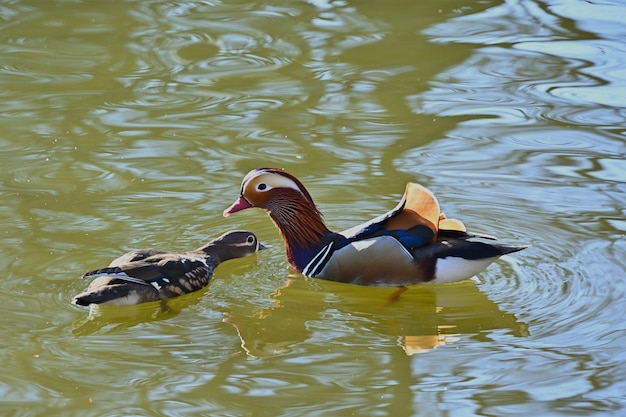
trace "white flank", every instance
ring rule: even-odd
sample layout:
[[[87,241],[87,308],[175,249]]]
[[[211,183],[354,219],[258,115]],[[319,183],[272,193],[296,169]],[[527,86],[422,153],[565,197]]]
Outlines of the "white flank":
[[[427,283],[432,284],[436,284],[449,283],[468,279],[481,272],[491,263],[498,259],[498,257],[485,258],[474,260],[470,260],[458,257],[448,257],[438,259],[436,265],[435,278]]]
[[[132,291],[125,297],[112,299],[101,304],[111,306],[124,306],[135,305],[141,302],[141,299],[139,295],[136,291]],[[92,304],[89,306],[93,306],[96,304]]]

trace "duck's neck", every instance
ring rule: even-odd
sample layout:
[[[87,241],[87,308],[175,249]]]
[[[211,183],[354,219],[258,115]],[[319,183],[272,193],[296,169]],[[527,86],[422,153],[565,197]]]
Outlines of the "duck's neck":
[[[241,256],[235,253],[235,248],[229,245],[223,243],[217,242],[210,242],[198,249],[198,251],[204,252],[208,258],[210,258],[212,263],[218,264],[225,261]]]
[[[324,245],[326,238],[333,233],[326,227],[321,214],[314,205],[303,199],[293,199],[288,204],[282,203],[273,209],[268,210],[270,217],[279,230],[285,242],[288,260],[291,266],[301,273],[303,269]]]
[[[220,249],[219,245],[215,245],[213,242],[209,242],[195,251],[200,252],[204,252],[207,258],[210,258],[217,261],[219,263],[229,258],[225,258]]]

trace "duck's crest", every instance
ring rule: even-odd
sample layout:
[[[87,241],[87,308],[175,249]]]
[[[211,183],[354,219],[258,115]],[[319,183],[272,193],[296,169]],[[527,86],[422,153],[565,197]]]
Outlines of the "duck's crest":
[[[242,184],[244,184],[250,179],[262,173],[272,173],[280,175],[285,177],[289,179],[295,183],[303,195],[315,208],[319,212],[313,199],[306,188],[299,179],[289,173],[283,169],[279,168],[259,168],[249,172],[243,179]]]

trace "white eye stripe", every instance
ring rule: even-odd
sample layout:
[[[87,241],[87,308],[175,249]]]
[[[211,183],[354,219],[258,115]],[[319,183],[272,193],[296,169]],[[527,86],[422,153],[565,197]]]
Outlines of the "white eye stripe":
[[[284,176],[276,174],[269,173],[265,173],[256,177],[256,181],[255,190],[259,192],[266,192],[274,188],[289,188],[297,191],[302,192],[296,183],[292,180]]]
[[[247,241],[243,243],[234,243],[229,246],[241,247],[252,246],[253,241]]]

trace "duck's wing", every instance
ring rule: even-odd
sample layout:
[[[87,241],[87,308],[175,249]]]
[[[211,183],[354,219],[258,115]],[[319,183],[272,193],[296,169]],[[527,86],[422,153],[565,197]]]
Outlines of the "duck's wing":
[[[473,233],[469,233],[463,230],[445,229],[439,229],[438,239],[452,238],[465,239],[470,239],[475,238],[495,241],[498,240],[495,236],[485,234]]]
[[[120,306],[125,305],[132,305],[152,301],[156,301],[160,299],[159,292],[149,285],[130,285],[125,281],[120,281],[113,277],[108,277],[105,276],[94,279],[86,291],[75,296],[72,301],[73,304],[84,306],[88,306],[91,304],[107,304]]]
[[[194,281],[199,279],[207,282],[212,274],[213,266],[210,266],[202,255],[191,253],[181,254],[160,252],[141,260],[121,264],[117,266],[102,268],[85,273],[82,278],[95,278],[105,276],[136,284],[152,286],[158,290],[169,285],[179,285],[181,281],[188,280]]]
[[[406,248],[416,248],[435,241],[438,233],[440,217],[440,209],[436,198],[430,190],[418,184],[409,183],[401,200],[396,207],[388,212],[369,221],[339,233],[349,241],[355,241],[380,236],[392,236],[402,243]]]
[[[504,255],[522,250],[528,247],[527,245],[506,245],[487,241],[483,241],[484,237],[472,235],[468,235],[464,237],[440,236],[436,243],[411,251],[413,256],[416,261],[427,259],[460,258],[467,260],[474,260],[492,258],[496,258]],[[488,236],[486,239],[492,238]]]
[[[140,261],[153,256],[166,253],[167,252],[153,249],[139,249],[128,252],[114,260],[109,264],[109,267],[113,267],[118,266],[132,262]]]
[[[369,261],[382,255],[388,261],[390,256],[394,256],[411,261],[410,251],[436,241],[440,215],[438,202],[433,194],[426,188],[418,184],[409,183],[401,200],[396,207],[388,212],[369,221],[338,233],[329,235],[327,241],[307,265],[302,269],[304,274],[310,276],[318,276],[326,266],[331,259],[341,260],[342,267],[338,269],[346,270],[348,265],[358,265],[363,263],[363,259],[366,255]]]
[[[211,278],[215,264],[206,254],[193,251],[181,254],[161,252],[137,261],[124,263],[117,266],[102,268],[85,273],[83,278],[93,278],[87,291],[76,296],[72,302],[79,305],[99,304],[104,303],[115,305],[128,305],[151,301],[162,300],[198,290],[207,285]]]

